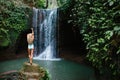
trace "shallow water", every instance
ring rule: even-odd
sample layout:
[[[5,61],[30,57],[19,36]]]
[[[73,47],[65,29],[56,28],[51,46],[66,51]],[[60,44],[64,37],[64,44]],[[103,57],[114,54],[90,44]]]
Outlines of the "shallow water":
[[[46,68],[50,75],[50,80],[95,80],[94,74],[94,70],[91,68],[78,63],[66,60],[62,60],[64,59],[60,60],[49,60],[51,61],[47,60],[35,60],[32,62],[39,64],[40,66]],[[23,64],[23,63],[29,61],[25,58],[23,59],[12,60],[8,61],[0,62],[0,73],[1,73],[13,70],[20,70]]]

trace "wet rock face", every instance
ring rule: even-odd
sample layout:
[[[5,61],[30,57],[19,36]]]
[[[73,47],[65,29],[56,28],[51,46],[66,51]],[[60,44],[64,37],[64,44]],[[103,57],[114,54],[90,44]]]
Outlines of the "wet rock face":
[[[25,78],[27,80],[42,80],[42,79],[45,75],[46,73],[44,69],[37,64],[33,63],[32,66],[30,63],[26,62],[25,62],[21,70],[20,71],[21,78]]]

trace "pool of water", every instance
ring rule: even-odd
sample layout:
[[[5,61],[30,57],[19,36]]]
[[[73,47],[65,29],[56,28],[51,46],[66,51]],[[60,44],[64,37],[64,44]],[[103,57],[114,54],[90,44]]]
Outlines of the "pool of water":
[[[49,72],[50,76],[50,80],[96,80],[94,74],[94,69],[91,68],[81,64],[74,62],[66,60],[62,60],[64,59],[60,60],[49,60],[51,61],[47,60],[33,60],[33,62],[38,64],[42,67],[43,67]],[[0,73],[5,73],[3,72],[11,71],[20,70],[24,62],[26,62],[29,60],[26,58],[22,58],[24,59],[20,59],[12,60],[8,61],[0,62]]]

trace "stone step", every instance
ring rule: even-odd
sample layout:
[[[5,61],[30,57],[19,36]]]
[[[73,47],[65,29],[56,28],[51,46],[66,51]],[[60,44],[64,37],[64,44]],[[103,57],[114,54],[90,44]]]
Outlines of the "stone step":
[[[42,76],[40,73],[34,72],[21,72],[23,76],[24,75],[25,75],[27,80],[40,80]]]
[[[39,80],[43,77],[45,76],[45,70],[37,64],[35,63],[34,62],[31,66],[31,64],[27,62],[25,62],[22,69],[21,68],[20,73],[21,77],[24,77],[28,80]]]
[[[31,78],[26,79],[29,80],[38,80],[40,79]]]
[[[34,72],[22,72],[22,74],[23,74],[30,77],[39,77],[40,75],[40,73]]]
[[[28,62],[23,63],[28,66],[32,66],[36,67],[40,65],[33,63],[32,64],[32,65]]]
[[[40,70],[40,66],[39,65],[34,63],[31,65],[30,63],[26,62],[24,64],[25,69],[24,67],[23,71],[26,72],[39,72]]]

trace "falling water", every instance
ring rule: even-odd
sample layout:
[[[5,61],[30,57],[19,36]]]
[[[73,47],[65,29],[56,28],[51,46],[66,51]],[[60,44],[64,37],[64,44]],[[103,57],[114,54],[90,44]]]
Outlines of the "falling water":
[[[37,9],[33,8],[33,22],[34,32],[35,38],[34,43],[35,47],[34,54],[34,59],[42,59],[46,60],[55,59],[57,56],[56,40],[57,26],[57,9],[51,9],[53,10],[47,9]]]

